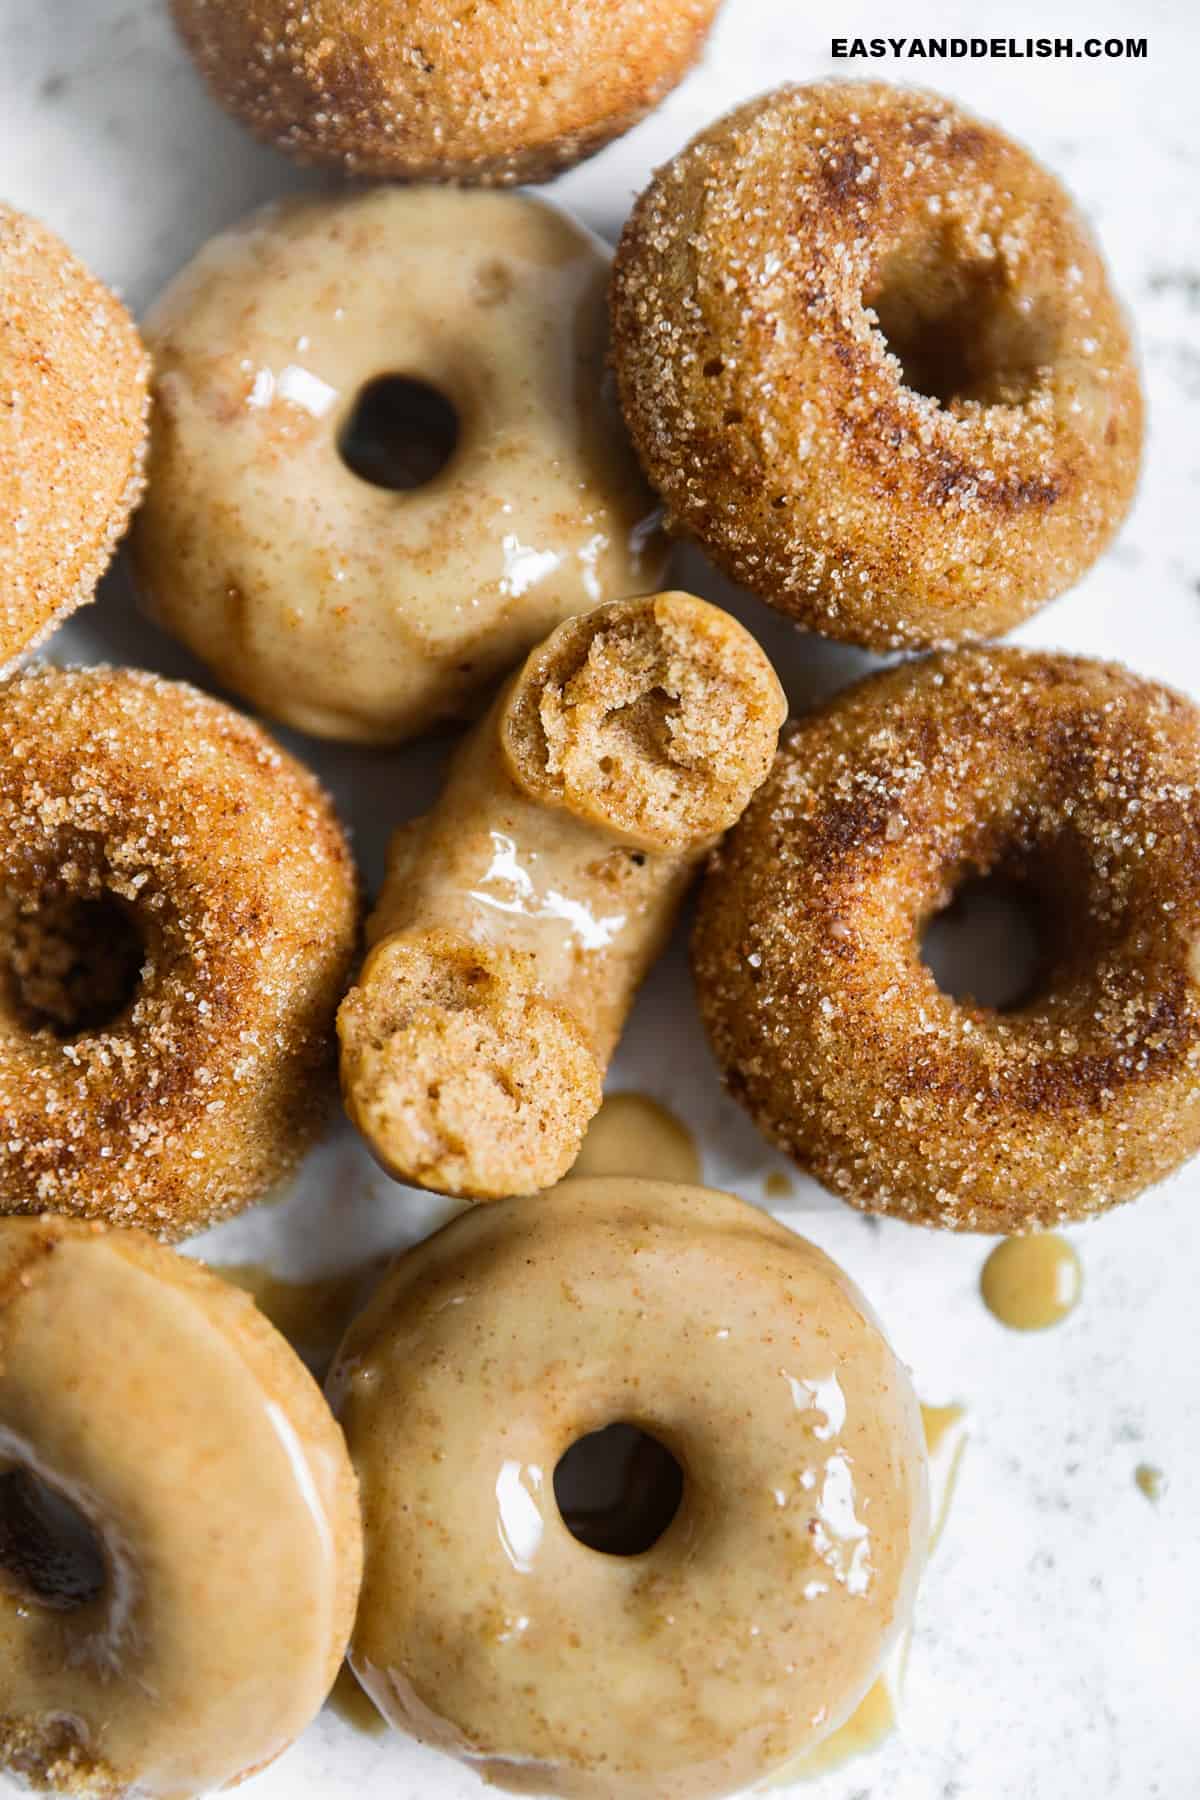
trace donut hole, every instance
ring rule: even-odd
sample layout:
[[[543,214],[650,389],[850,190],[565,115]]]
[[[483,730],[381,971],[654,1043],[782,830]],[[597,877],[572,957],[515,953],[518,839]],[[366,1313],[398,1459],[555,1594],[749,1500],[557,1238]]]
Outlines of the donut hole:
[[[957,886],[949,903],[928,920],[921,935],[921,957],[941,990],[957,1002],[1000,1012],[1014,1011],[1032,1001],[1043,988],[1053,959],[1051,923],[1044,895],[1038,886],[1007,873],[971,874]]]
[[[899,362],[905,387],[947,408],[956,402],[1020,405],[1032,398],[1055,354],[1057,333],[1047,309],[1014,293],[998,261],[962,258],[943,235],[904,245],[884,262],[877,284],[863,296],[890,351]]]
[[[0,1471],[0,1585],[22,1603],[66,1612],[87,1606],[101,1597],[107,1583],[107,1566],[101,1539],[83,1513],[64,1494],[22,1465]]]
[[[338,437],[338,449],[344,463],[358,478],[377,487],[397,492],[415,490],[433,481],[452,459],[461,433],[458,410],[438,388],[418,379],[395,373],[376,377],[360,389]]]
[[[612,1556],[635,1556],[645,1553],[664,1535],[677,1513],[683,1496],[684,1472],[675,1457],[661,1442],[632,1423],[619,1421],[580,1437],[566,1450],[553,1471],[554,1496],[564,1523],[573,1537],[590,1549]]]
[[[64,1039],[110,1027],[131,1006],[139,988],[145,961],[145,944],[132,909],[113,894],[102,893],[93,897],[49,892],[32,905],[22,904],[11,911],[3,932],[0,1002],[20,1029],[30,1032],[46,1030]]]

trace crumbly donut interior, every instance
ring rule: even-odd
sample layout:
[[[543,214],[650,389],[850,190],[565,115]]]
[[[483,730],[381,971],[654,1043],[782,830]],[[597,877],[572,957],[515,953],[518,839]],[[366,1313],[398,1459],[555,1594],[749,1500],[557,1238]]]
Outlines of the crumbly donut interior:
[[[673,846],[693,842],[726,829],[765,774],[784,707],[778,685],[756,646],[723,615],[686,595],[664,594],[634,605],[600,609],[563,627],[533,659],[508,716],[507,744],[515,775],[528,792],[651,845]]]
[[[342,1076],[348,1111],[383,1163],[401,1178],[438,1190],[495,1198],[549,1186],[565,1173],[586,1123],[599,1105],[601,1073],[582,1033],[567,1016],[507,966],[509,961],[442,932],[411,932],[386,941],[341,1010]]]

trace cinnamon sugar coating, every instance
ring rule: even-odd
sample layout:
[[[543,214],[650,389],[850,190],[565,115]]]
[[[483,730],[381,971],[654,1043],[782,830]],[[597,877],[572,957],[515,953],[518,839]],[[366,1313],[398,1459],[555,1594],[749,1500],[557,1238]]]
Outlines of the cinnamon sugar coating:
[[[1006,136],[933,94],[861,82],[783,87],[721,118],[657,173],[626,226],[613,269],[614,357],[625,416],[649,477],[665,499],[672,529],[695,537],[731,576],[814,630],[876,648],[943,645],[1006,631],[1077,580],[1113,537],[1136,487],[1142,432],[1142,399],[1127,328],[1093,238],[1060,183]]]
[[[76,608],[90,600],[142,490],[147,424],[149,363],[134,323],[123,306],[46,227],[0,202],[0,546],[0,675],[45,639]]]
[[[321,787],[256,725],[187,686],[134,671],[37,669],[0,687],[0,1205],[8,1214],[46,1210],[143,1226],[165,1239],[177,1239],[251,1203],[298,1161],[319,1126],[331,1087],[334,1012],[349,970],[357,928],[356,882],[345,838]]]
[[[509,0],[502,6],[465,7],[441,0],[171,0],[176,25],[216,98],[257,135],[304,162],[333,163],[353,173],[393,178],[496,184],[542,181],[597,151],[652,110],[681,79],[699,53],[720,0],[608,0],[602,5],[579,5],[576,0]]]
[[[1134,1196],[1200,1149],[1200,714],[1187,699],[1114,665],[1058,655],[992,648],[936,657],[873,676],[792,728],[769,779],[712,863],[700,900],[692,951],[701,1009],[727,1084],[768,1136],[833,1191],[859,1207],[954,1229],[1014,1233],[1083,1217]],[[1013,879],[1036,899],[1042,931],[1041,976],[1018,1007],[1001,1012],[949,997],[920,958],[921,929],[965,880],[982,873]]]

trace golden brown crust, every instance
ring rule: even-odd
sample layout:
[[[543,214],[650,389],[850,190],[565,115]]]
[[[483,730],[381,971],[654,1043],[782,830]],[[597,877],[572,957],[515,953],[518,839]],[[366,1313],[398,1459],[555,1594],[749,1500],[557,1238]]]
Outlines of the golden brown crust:
[[[89,600],[141,493],[147,430],[149,362],[134,323],[121,303],[41,224],[0,203],[0,473],[0,674],[44,640],[71,612]]]
[[[302,161],[338,164],[353,173],[395,178],[497,184],[542,181],[599,150],[653,109],[680,80],[699,53],[720,0],[609,0],[602,6],[579,6],[575,0],[509,0],[506,5],[464,9],[444,0],[194,0],[171,0],[175,23],[217,99],[259,136]]]
[[[617,251],[612,288],[614,355],[624,411],[645,469],[667,503],[671,528],[695,536],[733,577],[814,629],[876,648],[947,644],[1007,630],[1078,579],[1111,538],[1132,499],[1140,458],[1143,406],[1127,328],[1096,246],[1064,189],[1016,143],[936,96],[871,82],[781,88],[716,122],[659,172],[636,206]]]
[[[164,1238],[178,1238],[252,1202],[297,1161],[320,1123],[332,1069],[332,1021],[354,949],[357,909],[354,867],[332,808],[315,780],[248,720],[190,688],[141,673],[99,669],[32,671],[0,689],[0,1193],[7,1213],[55,1211],[142,1225]],[[91,902],[102,902],[108,929],[135,936],[133,995],[114,1017],[88,1015],[92,986],[72,968],[71,954],[94,955],[96,942],[74,935]],[[112,996],[102,962],[94,987]],[[66,1034],[76,1003],[84,1027]],[[68,901],[77,921],[60,930]]]
[[[1015,650],[982,650],[937,657],[872,677],[794,727],[766,784],[715,859],[702,891],[692,951],[702,1011],[727,1082],[769,1137],[853,1205],[950,1228],[1015,1233],[1088,1214],[1135,1195],[1200,1148],[1200,789],[1200,716],[1188,700],[1111,664]],[[949,998],[920,959],[920,929],[967,877],[985,872],[1011,875],[1039,896],[1050,928],[1043,979],[1022,1006],[1004,1013]]]

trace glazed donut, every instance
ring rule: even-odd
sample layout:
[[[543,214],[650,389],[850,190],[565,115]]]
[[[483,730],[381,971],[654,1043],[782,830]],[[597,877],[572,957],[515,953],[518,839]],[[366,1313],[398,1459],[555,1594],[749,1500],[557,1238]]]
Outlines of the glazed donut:
[[[321,1122],[332,1072],[333,1020],[355,947],[357,904],[353,863],[331,807],[315,780],[255,726],[212,699],[145,673],[101,668],[31,671],[0,688],[0,1212],[57,1212],[143,1226],[165,1238],[178,1238],[254,1201],[297,1162]]]
[[[1200,791],[1200,715],[1186,699],[1109,663],[995,648],[942,656],[875,675],[798,724],[745,817],[716,857],[702,889],[692,950],[701,1008],[728,1086],[772,1140],[852,1205],[944,1227],[1013,1234],[1094,1213],[1160,1180],[1200,1146]],[[957,1001],[941,991],[919,955],[922,928],[966,882],[984,875],[1015,883],[1037,904],[1042,966],[1031,990],[1008,1012]]]
[[[767,658],[745,630],[717,608],[683,593],[669,593],[605,606],[563,623],[529,659],[458,753],[434,811],[395,834],[385,886],[368,927],[369,957],[339,1013],[342,1085],[348,1112],[385,1168],[399,1180],[476,1200],[543,1189],[565,1174],[600,1103],[604,1073],[638,986],[667,937],[683,894],[713,840],[735,820],[770,766],[786,704]]]
[[[615,362],[626,421],[673,529],[693,535],[729,574],[812,630],[875,648],[940,645],[1005,631],[1077,581],[1113,536],[1135,492],[1142,435],[1142,399],[1128,332],[1096,245],[1061,185],[1013,141],[937,96],[867,82],[780,88],[719,120],[658,173],[627,224],[616,257],[612,291]]]
[[[149,612],[261,711],[316,735],[390,743],[475,709],[489,686],[561,619],[603,600],[654,588],[666,561],[653,498],[641,479],[605,376],[607,249],[558,210],[528,196],[394,189],[270,208],[206,246],[160,300],[146,324],[156,363],[149,494],[134,537],[136,568]]]
[[[469,1211],[402,1258],[345,1338],[328,1384],[361,1484],[365,1523],[364,1585],[349,1657],[357,1677],[392,1725],[459,1756],[500,1787],[602,1800],[702,1800],[746,1785],[820,1742],[855,1708],[908,1619],[928,1540],[926,1461],[919,1411],[908,1378],[859,1292],[819,1250],[732,1196],[674,1183],[573,1179],[547,1195]],[[674,1492],[662,1481],[657,1518],[645,1514],[627,1554],[590,1548],[564,1520],[562,1458],[574,1445],[615,1424],[635,1428],[674,1460]]]
[[[363,1550],[355,1481],[340,1434],[305,1367],[243,1294],[141,1234],[50,1218],[0,1221],[0,1765],[40,1787],[99,1800],[179,1800],[235,1781],[279,1755],[318,1711],[336,1676],[353,1621]]]
[[[216,99],[259,137],[305,162],[334,163],[349,172],[403,180],[445,180],[488,184],[543,181],[602,148],[655,108],[686,73],[701,49],[720,0],[605,0],[605,4],[580,6],[575,0],[507,0],[503,7],[465,9],[446,0],[321,0],[317,5],[282,0],[171,0],[176,25]]]
[[[137,331],[124,307],[47,228],[0,202],[0,507],[5,521],[0,540],[0,676],[47,637],[76,608],[90,600],[140,494],[147,425],[149,364]]]

